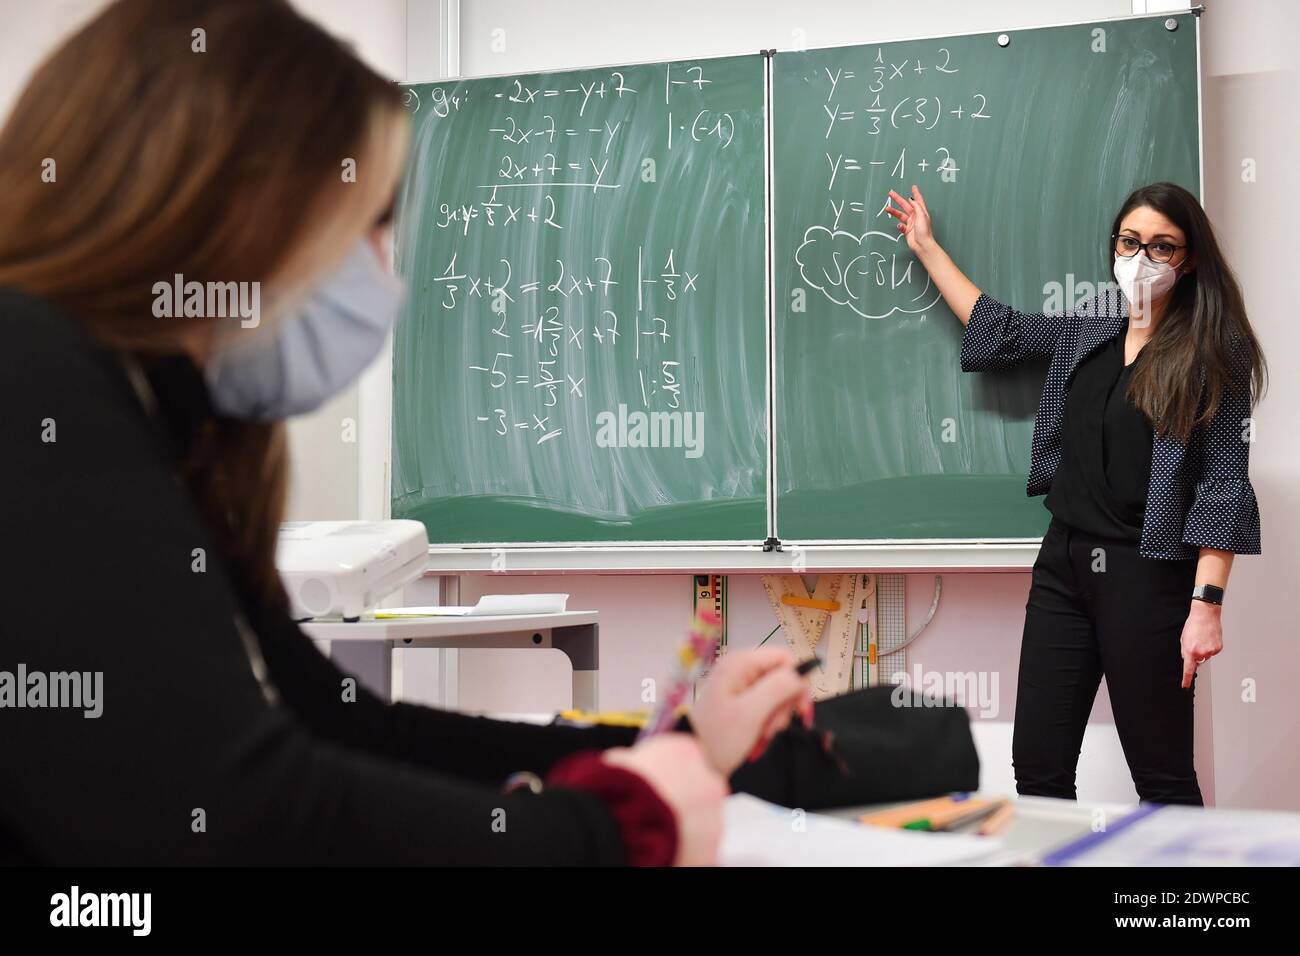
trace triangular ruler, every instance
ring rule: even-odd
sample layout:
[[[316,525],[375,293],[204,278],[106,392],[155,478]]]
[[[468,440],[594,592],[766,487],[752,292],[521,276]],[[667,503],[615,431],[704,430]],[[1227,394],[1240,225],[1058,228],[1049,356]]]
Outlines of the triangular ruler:
[[[824,574],[819,576],[814,592],[810,596],[800,574],[764,575],[762,581],[770,603],[781,625],[788,643],[799,661],[814,657],[824,634],[828,638],[822,666],[809,675],[815,700],[841,695],[850,689],[854,671],[855,640],[858,636],[858,593],[867,586],[869,576],[860,574]],[[812,601],[822,607],[806,606]],[[836,610],[824,609],[833,604]]]

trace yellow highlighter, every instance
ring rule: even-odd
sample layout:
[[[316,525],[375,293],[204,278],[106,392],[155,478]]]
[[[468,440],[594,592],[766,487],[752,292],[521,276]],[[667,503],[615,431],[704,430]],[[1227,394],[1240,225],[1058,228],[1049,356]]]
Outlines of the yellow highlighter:
[[[571,709],[562,711],[557,716],[557,722],[586,726],[598,725],[637,728],[644,727],[649,715],[648,711],[623,711],[593,712]]]

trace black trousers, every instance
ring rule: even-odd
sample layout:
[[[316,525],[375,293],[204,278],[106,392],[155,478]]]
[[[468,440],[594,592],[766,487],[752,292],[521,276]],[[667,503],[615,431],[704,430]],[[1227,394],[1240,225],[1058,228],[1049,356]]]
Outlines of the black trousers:
[[[1203,805],[1193,761],[1193,687],[1182,690],[1181,632],[1189,611],[1197,560],[1169,561],[1142,557],[1135,542],[1086,534],[1053,517],[1033,569],[1022,642],[1013,739],[1013,759],[1018,794],[1074,799],[1076,766],[1086,725],[1103,674],[1106,679],[1117,730],[1140,801]]]

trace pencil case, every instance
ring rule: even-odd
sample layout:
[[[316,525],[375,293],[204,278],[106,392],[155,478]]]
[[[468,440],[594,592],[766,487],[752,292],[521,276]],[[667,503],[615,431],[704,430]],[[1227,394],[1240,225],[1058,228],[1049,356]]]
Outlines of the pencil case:
[[[966,709],[953,701],[917,695],[908,689],[886,686],[863,689],[816,703],[813,728],[807,728],[797,718],[788,729],[775,736],[761,757],[741,767],[731,778],[731,788],[788,807],[812,810],[927,797],[979,788],[979,762]]]

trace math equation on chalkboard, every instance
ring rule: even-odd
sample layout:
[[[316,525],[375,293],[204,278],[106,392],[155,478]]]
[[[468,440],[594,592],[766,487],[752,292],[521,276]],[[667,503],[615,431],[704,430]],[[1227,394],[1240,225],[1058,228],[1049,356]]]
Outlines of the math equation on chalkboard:
[[[766,346],[764,61],[750,56],[418,85],[403,90],[412,126],[412,165],[398,209],[397,263],[412,292],[394,347],[395,420],[401,416],[394,443],[394,502],[425,503],[453,495],[492,495],[580,512],[604,527],[629,528],[653,512],[657,523],[672,509],[740,501],[761,504],[765,494]]]

